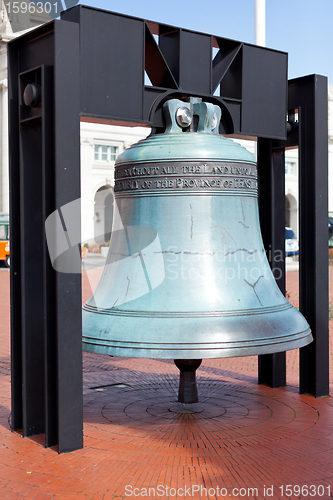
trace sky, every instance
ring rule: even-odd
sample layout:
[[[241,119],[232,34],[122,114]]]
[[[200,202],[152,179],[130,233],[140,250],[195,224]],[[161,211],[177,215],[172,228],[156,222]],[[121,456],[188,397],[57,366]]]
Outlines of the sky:
[[[266,0],[266,47],[283,51],[288,53],[288,78],[294,78],[316,73],[328,77],[328,83],[333,85],[333,0]],[[80,4],[86,5],[145,19],[248,43],[255,44],[255,0],[168,0],[164,1],[154,0],[80,0]]]

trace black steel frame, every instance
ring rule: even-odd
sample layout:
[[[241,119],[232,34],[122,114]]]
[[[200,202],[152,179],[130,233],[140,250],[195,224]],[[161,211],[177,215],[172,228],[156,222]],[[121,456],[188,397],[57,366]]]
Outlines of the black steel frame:
[[[299,225],[300,232],[299,281],[300,310],[309,322],[314,338],[313,342],[300,350],[300,393],[309,393],[317,397],[329,395],[329,335],[328,312],[328,260],[327,243],[328,211],[328,119],[327,78],[319,75],[311,75],[306,77],[290,80],[288,87],[288,119],[290,132],[287,141],[275,141],[259,139],[258,150],[259,192],[259,205],[261,229],[266,249],[270,249],[269,255],[273,258],[274,252],[284,248],[284,228],[285,214],[284,157],[286,148],[299,148]],[[259,356],[259,383],[265,383],[274,388],[286,384],[286,353]],[[277,281],[281,291],[285,294],[285,264],[271,260],[271,266],[279,270],[280,277]],[[295,114],[298,113],[298,120],[295,124]]]
[[[82,6],[78,6],[63,13],[61,21],[54,21],[9,42],[9,120],[11,256],[12,431],[22,430],[24,437],[45,433],[45,446],[58,445],[59,453],[83,447],[81,313],[81,275],[58,273],[51,266],[46,246],[44,220],[54,211],[58,209],[65,233],[67,229],[61,213],[61,206],[80,198],[80,120],[144,125],[163,128],[161,108],[164,101],[172,97],[198,96],[220,105],[223,115],[220,133],[258,139],[258,158],[261,226],[266,249],[284,251],[284,147],[300,148],[300,286],[301,309],[313,329],[315,342],[301,350],[300,391],[320,396],[328,393],[328,293],[327,216],[327,81],[324,77],[312,76],[290,81],[287,89],[287,54],[235,41]],[[259,382],[275,387],[285,384],[285,353],[259,356]],[[40,84],[42,94],[40,106],[33,108],[23,102],[23,91],[28,84]],[[296,109],[299,115],[299,133],[295,130],[287,139],[286,110],[292,122]],[[68,249],[68,259],[77,259],[80,251],[79,244]],[[282,261],[279,287],[285,293],[285,269]],[[145,70],[153,85],[144,85]],[[218,50],[212,59],[213,46]]]
[[[46,245],[45,234],[45,219],[54,211],[80,196],[79,95],[77,91],[79,84],[79,27],[71,23],[56,23],[51,37],[46,26],[37,31],[43,34],[43,43],[33,47],[37,33],[15,40],[15,44],[9,44],[9,116],[10,191],[11,237],[11,328],[12,380],[12,430],[22,430],[23,436],[30,436],[45,433],[45,446],[58,445],[59,453],[79,448],[83,446],[82,387],[81,291],[81,275],[57,273],[52,268]],[[32,110],[23,103],[23,92],[26,84],[40,84],[42,105]]]

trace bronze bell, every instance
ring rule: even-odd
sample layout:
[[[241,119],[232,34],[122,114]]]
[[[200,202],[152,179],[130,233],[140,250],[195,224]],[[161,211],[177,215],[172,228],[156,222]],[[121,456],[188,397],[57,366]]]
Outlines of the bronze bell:
[[[95,294],[83,305],[83,349],[91,352],[122,356],[192,360],[211,358],[265,354],[303,347],[312,341],[310,328],[301,313],[292,306],[280,292],[268,263],[260,231],[258,208],[257,168],[254,156],[239,144],[218,134],[221,111],[218,106],[192,98],[189,103],[175,99],[164,103],[166,127],[164,133],[153,134],[124,151],[116,160],[114,193],[115,203],[113,230],[106,264]],[[184,361],[184,370],[190,371],[189,362]]]

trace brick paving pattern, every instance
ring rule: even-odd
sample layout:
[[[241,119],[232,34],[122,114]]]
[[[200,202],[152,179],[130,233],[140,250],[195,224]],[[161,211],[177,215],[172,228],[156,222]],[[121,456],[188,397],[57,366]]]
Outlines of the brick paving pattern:
[[[169,499],[174,498],[226,498],[230,499],[333,498],[333,401],[331,397],[316,398],[298,394],[298,352],[292,351],[287,353],[287,387],[274,389],[257,385],[257,357],[204,360],[198,371],[199,402],[192,413],[179,413],[177,404],[178,370],[171,360],[120,358],[84,353],[84,449],[59,455],[56,448],[44,449],[42,436],[26,440],[10,431],[9,286],[9,272],[3,269],[0,273],[0,383],[1,387],[0,398],[0,499],[49,500],[101,500],[133,498]],[[292,303],[298,305],[298,272],[287,272],[287,294]],[[84,275],[83,298],[87,298],[90,292],[88,283]],[[333,267],[331,266],[330,302],[333,302]],[[298,494],[298,486],[313,485],[307,496],[305,488]],[[294,487],[292,497],[284,490],[287,485]],[[330,320],[330,333],[333,338],[333,321]],[[329,353],[333,357],[332,341]]]

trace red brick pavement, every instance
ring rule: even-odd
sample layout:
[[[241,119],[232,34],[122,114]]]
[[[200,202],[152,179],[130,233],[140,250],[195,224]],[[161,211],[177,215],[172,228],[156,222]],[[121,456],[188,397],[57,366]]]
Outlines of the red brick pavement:
[[[179,413],[174,411],[178,384],[178,371],[172,361],[120,358],[84,353],[84,449],[67,454],[58,455],[56,448],[47,449],[43,448],[43,436],[32,439],[25,439],[10,430],[9,301],[9,273],[3,270],[0,274],[0,348],[1,352],[0,375],[1,392],[0,413],[0,499],[49,500],[102,500],[130,498],[226,498],[230,499],[333,498],[333,403],[331,397],[316,398],[298,394],[298,360],[296,350],[288,353],[287,378],[288,384],[285,388],[273,389],[257,385],[257,357],[205,360],[198,371],[198,386],[200,402],[195,413]],[[287,288],[292,302],[297,305],[297,272],[289,272],[287,279]],[[83,297],[89,296],[89,287],[84,277]],[[308,497],[303,487],[303,495],[298,492],[301,485],[309,485]],[[285,489],[287,485],[293,485],[292,496]],[[333,326],[330,320],[330,332],[333,337]]]

